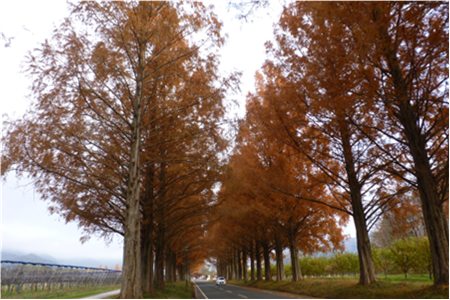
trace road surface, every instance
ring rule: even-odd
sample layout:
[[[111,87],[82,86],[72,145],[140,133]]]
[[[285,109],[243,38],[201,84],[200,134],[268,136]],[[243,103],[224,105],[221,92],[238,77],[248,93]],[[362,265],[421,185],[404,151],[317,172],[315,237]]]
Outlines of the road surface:
[[[227,285],[216,286],[215,282],[198,280],[194,280],[197,285],[197,294],[199,299],[292,299],[295,297],[287,297],[262,291],[253,290],[235,286]]]
[[[88,296],[80,299],[102,299],[116,295],[120,294],[120,289],[116,290],[99,294],[95,295]]]

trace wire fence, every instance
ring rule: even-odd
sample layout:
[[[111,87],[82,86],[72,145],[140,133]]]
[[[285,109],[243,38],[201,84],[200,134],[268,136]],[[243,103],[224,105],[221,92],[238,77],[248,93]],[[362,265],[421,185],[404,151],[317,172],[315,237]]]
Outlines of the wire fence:
[[[120,283],[122,272],[114,270],[107,269],[65,265],[12,261],[5,261],[1,260],[1,287],[2,295],[16,293],[28,292],[42,290],[47,290],[69,288],[69,289],[76,288],[80,286],[113,285]]]

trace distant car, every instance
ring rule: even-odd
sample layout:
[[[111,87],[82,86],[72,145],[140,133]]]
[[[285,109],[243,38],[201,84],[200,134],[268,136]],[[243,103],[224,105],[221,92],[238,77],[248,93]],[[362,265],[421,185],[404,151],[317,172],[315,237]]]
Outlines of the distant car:
[[[226,285],[226,279],[223,277],[218,277],[216,281],[216,285]]]

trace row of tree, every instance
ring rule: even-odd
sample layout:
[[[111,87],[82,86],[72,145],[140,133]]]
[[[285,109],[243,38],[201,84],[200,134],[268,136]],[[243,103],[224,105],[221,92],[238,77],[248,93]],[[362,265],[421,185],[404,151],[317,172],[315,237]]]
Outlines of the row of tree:
[[[222,185],[220,193],[227,202],[222,213],[226,215],[210,234],[216,248],[215,253],[220,271],[233,270],[236,259],[233,251],[262,251],[267,264],[269,249],[276,249],[277,263],[285,246],[290,248],[293,262],[298,261],[298,249],[304,252],[326,248],[339,249],[341,237],[336,221],[343,223],[351,216],[356,228],[360,284],[377,283],[376,270],[368,232],[382,217],[384,213],[409,202],[412,197],[418,196],[430,247],[435,285],[448,285],[449,238],[448,227],[448,33],[448,3],[362,2],[294,2],[286,6],[275,29],[275,41],[266,43],[268,58],[257,76],[256,93],[247,96],[247,115],[240,125],[239,138],[229,165],[230,179]],[[293,280],[299,280],[300,268],[293,264]],[[270,278],[270,266],[265,266],[266,278]],[[281,268],[278,279],[285,278]]]
[[[2,163],[2,176],[12,170],[18,175],[29,176],[38,192],[52,203],[51,210],[78,224],[85,229],[87,238],[96,233],[108,238],[117,233],[124,237],[124,254],[121,298],[142,298],[142,292],[153,293],[155,287],[164,288],[164,273],[167,281],[184,278],[186,250],[188,246],[189,264],[195,266],[203,261],[202,238],[210,220],[209,211],[218,203],[212,191],[215,185],[223,179],[224,164],[220,156],[227,146],[220,127],[224,119],[224,99],[227,91],[239,82],[235,74],[224,78],[219,76],[217,52],[225,41],[220,32],[222,25],[211,9],[198,2],[183,3],[175,2],[79,2],[70,6],[70,15],[55,31],[53,36],[29,55],[27,72],[33,81],[32,88],[33,103],[24,117],[17,120],[7,120],[4,124]]]

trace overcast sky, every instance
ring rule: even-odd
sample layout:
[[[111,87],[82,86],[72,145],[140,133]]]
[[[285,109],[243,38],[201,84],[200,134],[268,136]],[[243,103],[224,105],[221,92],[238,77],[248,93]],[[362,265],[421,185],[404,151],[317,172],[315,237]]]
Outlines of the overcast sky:
[[[48,203],[41,200],[39,195],[34,192],[32,186],[28,185],[26,180],[18,180],[11,174],[2,185],[2,251],[26,254],[31,253],[53,256],[59,263],[70,264],[82,259],[94,261],[114,267],[122,262],[122,239],[118,235],[109,246],[95,237],[83,244],[79,241],[83,232],[73,223],[66,224],[56,215],[50,215],[47,210]],[[54,25],[58,25],[67,14],[65,1],[48,1],[0,0],[0,66],[0,99],[2,115],[6,113],[12,118],[18,117],[24,113],[29,103],[27,96],[30,82],[20,71],[26,53],[50,36]],[[225,23],[224,32],[228,32],[229,40],[222,52],[222,69],[226,72],[237,70],[243,71],[242,95],[234,96],[241,103],[240,116],[244,113],[245,96],[249,91],[253,91],[255,71],[261,67],[265,58],[264,42],[272,37],[272,26],[279,12],[272,7],[270,16],[264,11],[259,11],[260,18],[254,18],[252,23],[243,23],[232,18],[235,12],[224,9],[217,11]],[[352,224],[346,233],[355,236]],[[222,2],[222,7],[227,6]]]

